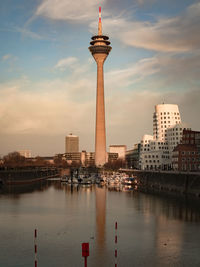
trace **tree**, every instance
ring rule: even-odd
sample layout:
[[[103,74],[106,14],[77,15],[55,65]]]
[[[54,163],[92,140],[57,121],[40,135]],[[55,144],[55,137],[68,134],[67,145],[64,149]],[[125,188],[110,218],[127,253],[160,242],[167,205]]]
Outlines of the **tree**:
[[[34,164],[35,166],[40,167],[47,166],[47,164],[48,166],[47,161],[45,161],[42,157],[38,156],[37,156],[35,161]]]
[[[25,157],[20,155],[20,153],[16,152],[12,152],[7,155],[3,157],[4,166],[11,167],[22,167],[26,165],[26,159]]]
[[[109,169],[115,171],[121,169],[119,168],[124,168],[125,166],[125,161],[121,159],[116,159],[118,160],[111,160],[107,162],[104,166],[105,169]]]

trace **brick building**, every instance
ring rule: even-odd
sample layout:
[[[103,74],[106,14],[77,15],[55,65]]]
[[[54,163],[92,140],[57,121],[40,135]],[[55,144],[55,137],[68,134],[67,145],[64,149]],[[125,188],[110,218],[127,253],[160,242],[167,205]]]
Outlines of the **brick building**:
[[[183,132],[182,141],[181,139],[181,144],[179,144],[174,148],[172,158],[172,165],[174,170],[183,171],[200,171],[200,132],[198,131],[193,131],[190,129],[184,129]]]

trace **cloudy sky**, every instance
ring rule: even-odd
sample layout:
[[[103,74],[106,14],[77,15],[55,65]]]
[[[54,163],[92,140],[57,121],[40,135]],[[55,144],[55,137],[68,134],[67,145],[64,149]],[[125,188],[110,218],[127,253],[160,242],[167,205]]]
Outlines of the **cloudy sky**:
[[[106,109],[107,145],[116,144],[125,144],[130,148],[141,139],[143,134],[152,134],[152,115],[155,105],[160,103],[179,104],[182,121],[195,130],[200,130],[200,33],[200,1],[186,0],[97,0],[1,0],[0,6],[0,156],[16,150],[25,149],[30,149],[33,155],[51,155],[64,152],[64,136],[70,133],[77,134],[80,139],[80,148],[89,151],[94,151],[96,82],[96,65],[88,49],[91,36],[97,33],[98,13],[98,6],[102,5],[102,13],[103,33],[109,35],[111,42],[112,50],[104,65]]]

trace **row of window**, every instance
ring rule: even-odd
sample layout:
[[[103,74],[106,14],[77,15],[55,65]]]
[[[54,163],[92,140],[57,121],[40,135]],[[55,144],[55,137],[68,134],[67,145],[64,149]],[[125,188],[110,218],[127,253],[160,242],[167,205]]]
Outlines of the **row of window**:
[[[151,155],[146,155],[143,157],[147,158],[151,158]],[[158,155],[152,155],[152,158],[158,158]]]
[[[147,162],[152,163],[156,163],[156,160],[148,160],[150,161],[147,160],[144,162],[149,163]],[[157,163],[159,163],[159,160],[157,160]]]
[[[161,124],[166,124],[168,122],[164,121],[161,121]],[[180,121],[176,121],[176,124],[180,123]],[[170,124],[169,120],[168,123]]]
[[[177,133],[170,133],[167,135],[172,136],[176,136],[174,135],[178,136],[176,135],[182,135],[182,133],[175,132]]]
[[[184,155],[193,155],[198,154],[198,152],[192,151],[182,151],[181,154]]]
[[[199,164],[182,164],[182,170],[199,170],[200,167]]]
[[[163,120],[170,119],[169,115],[168,117],[163,117],[159,118],[162,120],[165,119]],[[180,117],[171,117],[171,119],[181,120],[180,119]]]
[[[182,158],[182,161],[198,161],[198,158]]]
[[[168,114],[169,116],[170,112],[160,112],[160,115],[164,115]],[[177,112],[173,112],[175,113],[171,112],[171,114],[178,115],[180,114]]]

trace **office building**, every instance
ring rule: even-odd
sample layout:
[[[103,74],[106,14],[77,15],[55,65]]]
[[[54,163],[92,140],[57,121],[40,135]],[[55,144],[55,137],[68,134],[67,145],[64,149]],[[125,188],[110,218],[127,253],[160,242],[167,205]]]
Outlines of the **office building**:
[[[70,134],[66,136],[65,139],[65,153],[70,153],[77,152],[75,153],[79,152],[79,137],[75,135],[71,134]]]
[[[124,160],[125,160],[126,150],[127,149],[126,145],[110,145],[109,148],[109,153],[118,153],[118,158]]]

